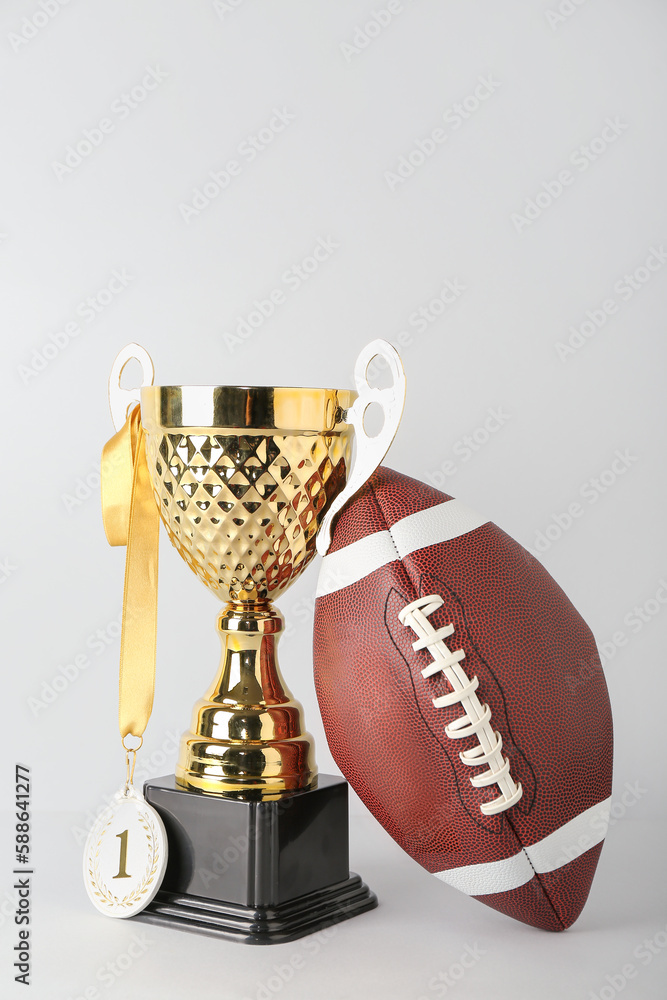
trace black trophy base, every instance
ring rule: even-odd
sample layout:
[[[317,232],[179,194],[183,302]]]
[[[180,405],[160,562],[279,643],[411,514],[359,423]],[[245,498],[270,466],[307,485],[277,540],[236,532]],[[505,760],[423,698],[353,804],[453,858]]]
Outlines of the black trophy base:
[[[250,944],[282,943],[310,934],[375,907],[378,900],[357,875],[349,872],[348,826],[348,787],[345,779],[320,774],[316,788],[289,793],[273,801],[247,801],[212,796],[179,787],[172,775],[145,783],[145,798],[161,815],[168,835],[169,859],[162,887],[153,901],[135,919],[166,925]]]
[[[377,906],[377,899],[357,875],[352,874],[345,882],[299,897],[278,907],[245,906],[188,895],[184,896],[161,890],[153,902],[135,918],[155,924],[170,926],[249,944],[274,944],[288,942],[330,926]]]

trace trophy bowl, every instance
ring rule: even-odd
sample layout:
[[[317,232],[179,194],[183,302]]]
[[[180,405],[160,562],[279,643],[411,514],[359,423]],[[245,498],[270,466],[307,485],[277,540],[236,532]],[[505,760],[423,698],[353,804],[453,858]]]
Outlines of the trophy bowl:
[[[147,463],[156,502],[170,540],[193,572],[225,603],[217,619],[223,650],[216,680],[194,707],[190,731],[183,734],[175,778],[182,787],[210,794],[253,799],[278,798],[285,792],[313,787],[318,779],[312,737],[304,730],[301,705],[291,696],[279,669],[276,646],[285,621],[273,604],[304,570],[317,551],[327,551],[333,517],[379,465],[394,437],[403,408],[405,381],[399,357],[390,345],[376,340],[361,353],[355,369],[356,391],[319,388],[179,385],[152,386],[153,365],[144,349],[130,344],[117,356],[110,378],[111,409],[117,427],[122,424],[130,407],[140,402]],[[371,388],[367,376],[369,364],[379,354],[394,376],[390,389]],[[134,357],[143,367],[143,386],[131,391],[120,387],[121,370]],[[380,403],[385,424],[374,438],[366,433],[363,420],[370,403]],[[358,457],[351,461],[355,436]]]
[[[358,393],[325,389],[218,386],[155,386],[141,390],[141,415],[146,438],[147,460],[159,509],[171,542],[203,583],[223,601],[245,604],[276,599],[297,578],[315,555],[317,531],[329,506],[346,484],[351,457],[354,428],[344,420]]]

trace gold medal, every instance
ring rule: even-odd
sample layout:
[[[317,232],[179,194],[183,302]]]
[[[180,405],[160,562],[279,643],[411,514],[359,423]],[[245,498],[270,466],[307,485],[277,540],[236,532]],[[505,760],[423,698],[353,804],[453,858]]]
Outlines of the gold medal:
[[[128,776],[125,786],[98,818],[88,836],[85,847],[83,873],[88,896],[95,907],[106,915],[123,918],[134,915],[146,907],[157,893],[165,872],[168,855],[167,837],[161,818],[131,782],[136,750],[127,751]],[[130,753],[133,757],[130,767]]]
[[[150,903],[159,889],[166,869],[168,850],[166,833],[160,816],[132,784],[136,759],[152,709],[154,687],[159,513],[154,502],[146,461],[144,436],[136,397],[127,392],[120,400],[126,411],[133,405],[128,415],[112,411],[117,425],[126,421],[103,450],[102,502],[105,531],[110,545],[127,545],[119,678],[119,727],[126,758],[126,778],[124,786],[94,824],[85,845],[83,871],[87,893],[95,907],[107,915],[124,918],[138,913]],[[149,365],[152,378],[152,364],[146,353],[137,348],[146,376]],[[124,353],[120,360],[119,375],[130,356]],[[130,748],[125,741],[131,736],[139,743]]]

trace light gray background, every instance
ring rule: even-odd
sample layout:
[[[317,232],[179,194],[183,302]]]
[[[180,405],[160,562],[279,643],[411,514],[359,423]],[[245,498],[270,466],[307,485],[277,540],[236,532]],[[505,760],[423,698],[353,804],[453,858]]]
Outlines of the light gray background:
[[[141,0],[46,2],[5,0],[0,11],[2,180],[3,513],[0,538],[3,656],[1,801],[11,804],[14,759],[33,767],[35,881],[33,998],[75,998],[96,985],[101,997],[362,997],[373,991],[385,998],[486,997],[664,997],[667,978],[665,880],[664,648],[667,563],[664,545],[664,311],[667,269],[659,258],[667,234],[664,195],[667,12],[660,0],[404,1],[382,29],[364,28],[388,3]],[[153,353],[158,381],[350,385],[356,352],[377,335],[396,341],[402,335],[409,402],[388,464],[420,478],[431,477],[532,548],[546,531],[541,558],[593,628],[602,648],[615,714],[617,743],[614,820],[588,906],[574,930],[554,937],[523,927],[436,882],[406,857],[353,797],[352,862],[382,897],[379,910],[339,927],[330,939],[257,950],[161,929],[149,929],[146,950],[119,979],[99,981],[100,970],[125,953],[139,925],[103,919],[89,905],[79,876],[82,831],[120,781],[123,764],[116,731],[118,639],[113,638],[122,597],[123,551],[108,549],[102,529],[96,478],[100,449],[112,432],[105,386],[113,357],[132,339]],[[162,539],[156,700],[141,760],[144,776],[173,770],[175,741],[217,666],[216,603]],[[334,770],[317,710],[309,660],[315,567],[280,602],[291,628],[282,648],[283,671],[304,705],[322,771]],[[11,986],[13,832],[7,812],[2,830],[0,977]],[[232,158],[242,163],[240,174],[188,223],[181,207]],[[276,287],[286,299],[252,335],[231,350],[227,336]],[[438,127],[446,138],[403,183],[388,183],[402,158]],[[276,107],[294,118],[250,163],[238,151],[244,139],[269,125]],[[66,175],[56,165],[104,117],[114,124],[102,143]],[[282,279],[323,238],[338,247],[296,291]],[[78,307],[104,290],[115,270],[132,278],[91,323]],[[420,329],[412,316],[449,282],[466,289]],[[162,82],[122,119],[115,102],[141,82],[149,66]],[[612,299],[607,319],[563,359],[557,348]],[[89,661],[48,706],[36,703],[81,653]],[[482,76],[492,91],[464,121],[451,109],[474,93]],[[454,986],[443,980],[468,945],[481,956]],[[541,208],[529,225],[517,218],[541,191]],[[646,962],[642,941],[657,936],[657,953]],[[288,983],[275,968],[302,959]],[[625,986],[617,971],[630,962],[635,973]],[[559,191],[554,179],[566,169],[573,180]],[[629,296],[625,277],[637,271],[638,289]],[[91,649],[100,628],[109,645]],[[479,446],[466,460],[465,435]],[[61,335],[75,321],[78,336]]]

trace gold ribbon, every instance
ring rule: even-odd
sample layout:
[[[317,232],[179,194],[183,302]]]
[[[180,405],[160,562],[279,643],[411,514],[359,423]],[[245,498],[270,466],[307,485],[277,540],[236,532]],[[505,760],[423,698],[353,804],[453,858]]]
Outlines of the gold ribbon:
[[[151,714],[154,693],[156,640],[159,527],[159,513],[153,494],[145,453],[145,437],[141,423],[140,406],[136,405],[131,412],[123,428],[111,438],[104,448],[102,458],[102,507],[105,532],[110,546],[127,545],[122,618],[119,683],[119,727],[122,739],[129,735],[141,738]]]

